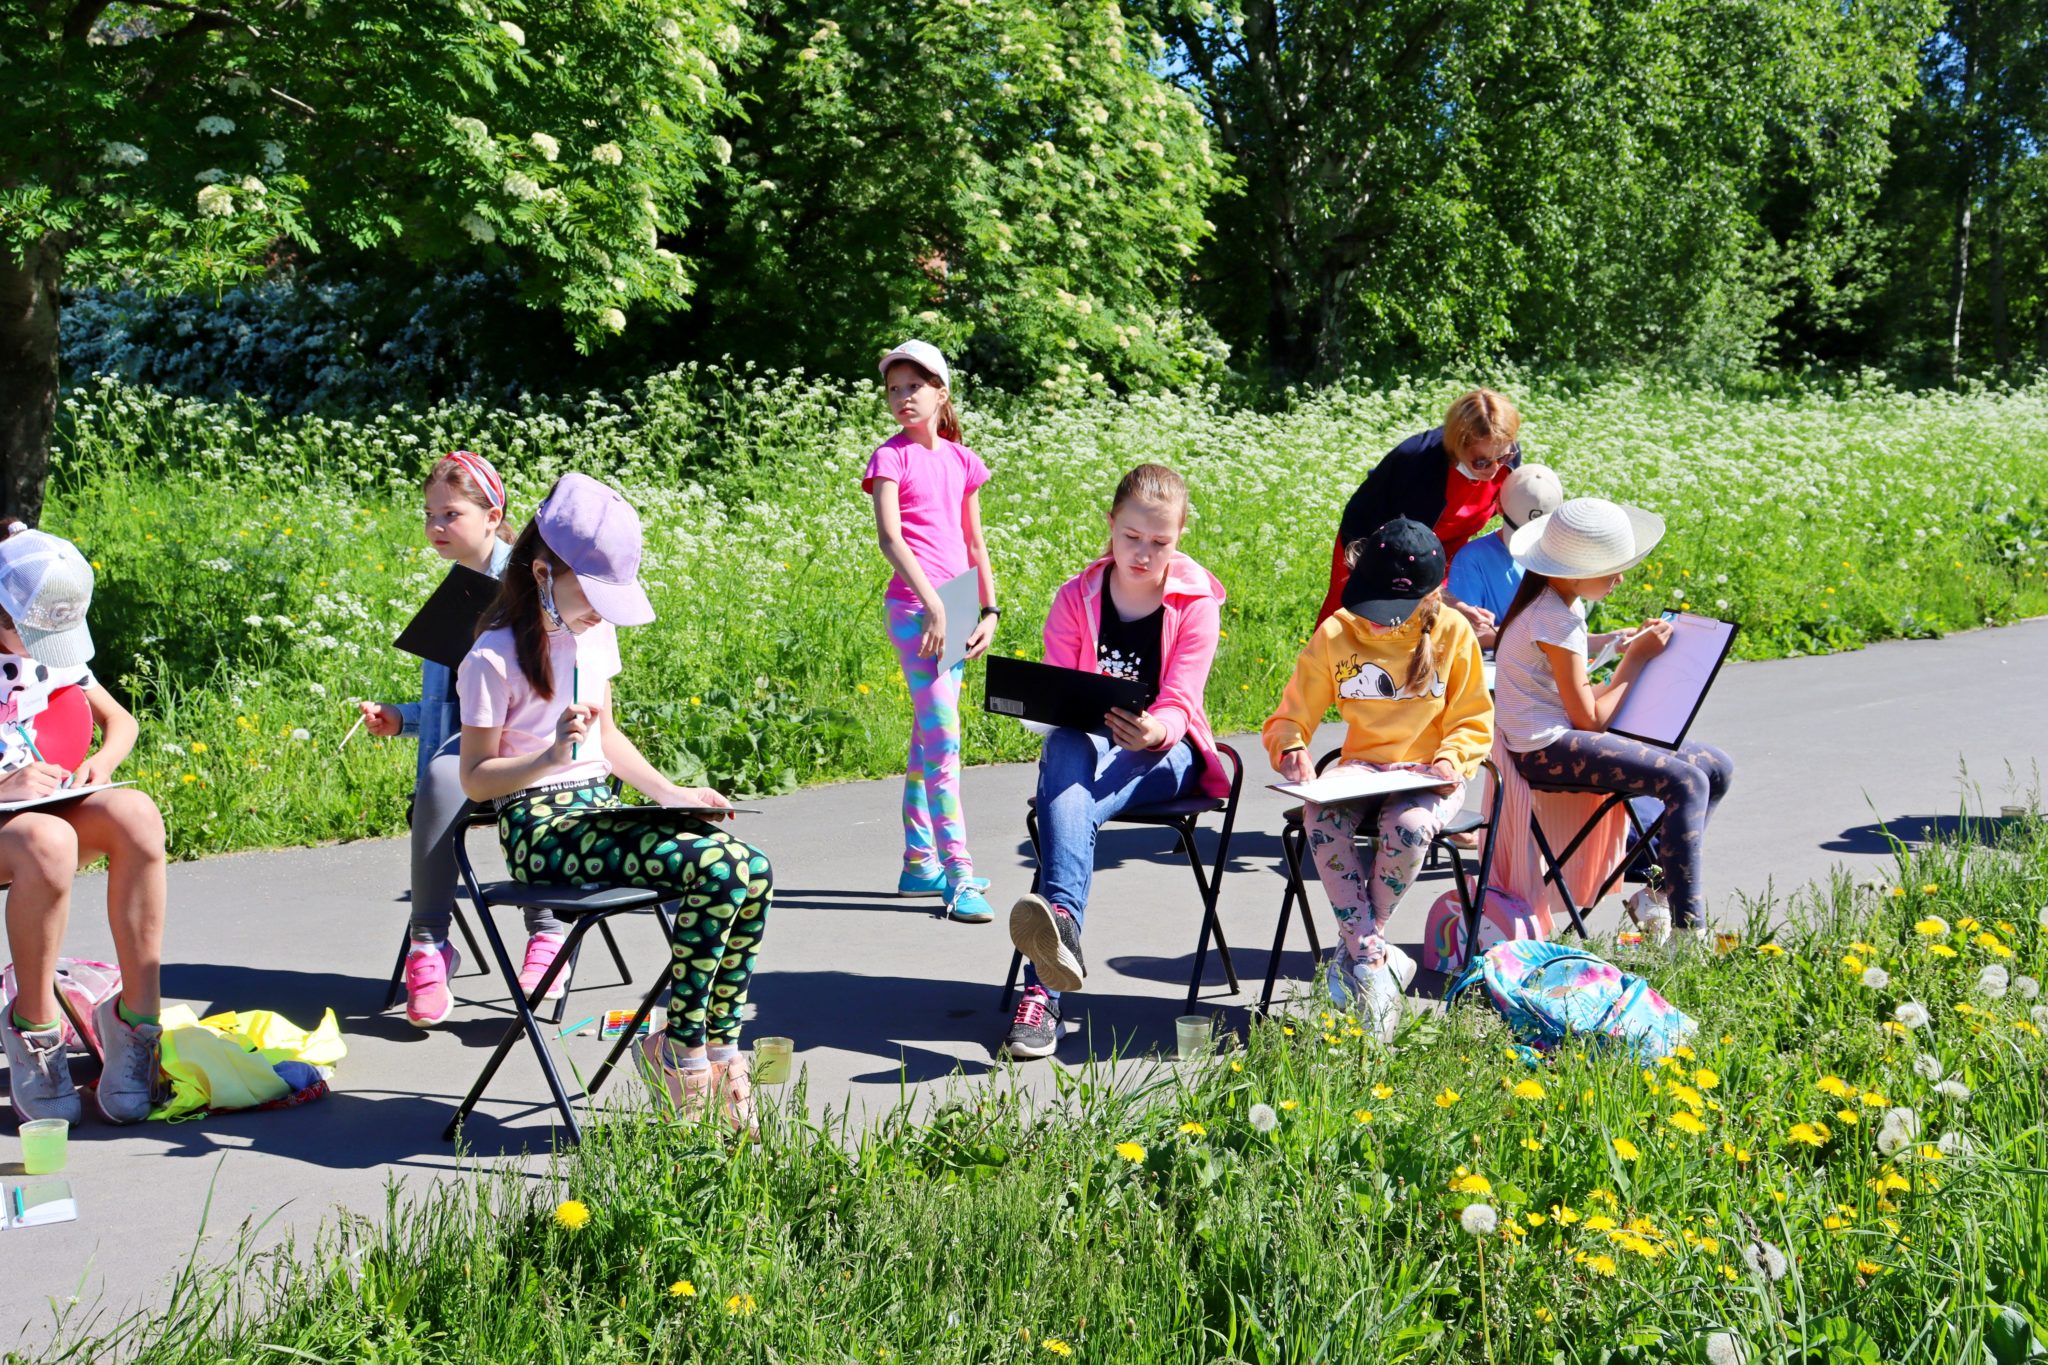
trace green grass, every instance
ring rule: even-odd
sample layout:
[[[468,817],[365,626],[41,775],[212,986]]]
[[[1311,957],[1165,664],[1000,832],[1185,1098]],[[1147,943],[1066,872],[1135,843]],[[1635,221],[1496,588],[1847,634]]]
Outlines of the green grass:
[[[509,1173],[395,1195],[387,1219],[348,1218],[324,1234],[317,1253],[188,1278],[170,1312],[52,1354],[81,1361],[118,1353],[140,1362],[316,1360],[437,1361],[1309,1361],[1692,1362],[1737,1358],[1717,1333],[1747,1344],[1739,1358],[1834,1365],[1877,1360],[2015,1364],[2048,1309],[2048,1136],[2043,1130],[2048,1007],[2034,998],[2048,964],[2048,830],[2037,818],[1994,838],[1906,857],[1886,884],[1816,886],[1785,913],[1754,906],[1740,944],[1675,960],[1607,945],[1700,1022],[1688,1055],[1645,1069],[1622,1051],[1573,1046],[1531,1064],[1483,1004],[1412,1020],[1390,1058],[1342,1018],[1313,1012],[1254,1026],[1244,1048],[1191,1068],[1062,1071],[1058,1097],[1033,1109],[995,1080],[932,1114],[898,1113],[865,1132],[781,1106],[755,1149],[700,1131],[615,1115],[536,1183]],[[1879,1137],[1891,1110],[1917,1115],[1918,1139],[1893,1152]],[[1460,1211],[1475,1202],[1495,1210],[1495,1230],[1469,1236]],[[2012,987],[1994,999],[1977,984],[1991,964],[2009,971]],[[588,1211],[583,1227],[557,1221],[565,1199]],[[1911,1029],[1894,1018],[1911,1001],[1931,1016]],[[238,1291],[254,1316],[225,1312]]]
[[[525,513],[556,474],[573,466],[619,480],[644,515],[658,624],[626,633],[622,717],[652,758],[746,794],[900,769],[909,711],[880,615],[884,570],[857,475],[870,448],[891,430],[872,385],[842,386],[792,375],[686,370],[650,379],[630,394],[507,411],[463,407],[278,423],[251,406],[206,405],[98,381],[67,399],[48,524],[75,538],[101,567],[94,616],[102,671],[141,714],[144,740],[130,770],[166,809],[176,856],[396,832],[412,778],[411,742],[363,739],[337,753],[356,699],[416,696],[416,664],[388,644],[442,571],[417,524],[418,479],[436,452],[465,445],[497,460]],[[2048,387],[1914,395],[1875,388],[1759,397],[1625,380],[1555,389],[1511,374],[1530,454],[1559,468],[1568,489],[1636,500],[1670,519],[1666,543],[1605,609],[1625,618],[1679,604],[1741,620],[1740,654],[1759,657],[1854,648],[1870,640],[1933,634],[2048,611],[2048,460]],[[1035,655],[1051,592],[1102,548],[1106,499],[1122,471],[1144,458],[1170,462],[1190,478],[1195,511],[1185,548],[1219,574],[1231,594],[1208,702],[1220,729],[1256,728],[1274,701],[1321,598],[1337,513],[1360,477],[1399,438],[1432,423],[1461,384],[1435,380],[1296,395],[1274,413],[1226,408],[1204,394],[1055,401],[967,395],[968,437],[996,471],[983,499],[1006,612],[997,648]],[[1035,742],[1020,728],[970,709],[967,761],[1028,758]]]

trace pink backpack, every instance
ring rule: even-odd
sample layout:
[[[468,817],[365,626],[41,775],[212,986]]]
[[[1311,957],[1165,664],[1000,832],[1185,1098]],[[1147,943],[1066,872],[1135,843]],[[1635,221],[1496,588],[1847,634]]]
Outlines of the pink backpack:
[[[1551,939],[1555,927],[1547,909],[1536,909],[1520,898],[1495,886],[1487,889],[1480,915],[1478,952],[1482,954],[1502,942]],[[1453,976],[1464,970],[1473,953],[1467,939],[1464,908],[1455,889],[1440,896],[1427,911],[1422,946],[1422,967]]]
[[[100,1050],[93,1023],[94,1013],[101,1003],[118,995],[121,988],[121,973],[117,966],[102,962],[60,958],[56,964],[55,983],[63,1015],[63,1040],[68,1047],[85,1043],[97,1056]],[[10,1009],[19,991],[15,967],[11,962],[0,974],[0,991]]]

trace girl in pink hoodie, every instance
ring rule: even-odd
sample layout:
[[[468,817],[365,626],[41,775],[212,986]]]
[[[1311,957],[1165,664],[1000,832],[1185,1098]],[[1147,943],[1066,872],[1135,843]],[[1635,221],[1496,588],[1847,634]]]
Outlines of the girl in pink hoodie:
[[[1045,627],[1046,663],[1139,681],[1155,696],[1146,711],[1109,711],[1100,730],[1056,729],[1048,735],[1041,757],[1037,793],[1041,865],[1040,890],[1018,899],[1009,917],[1012,941],[1028,961],[1026,987],[1002,1049],[1010,1058],[1039,1058],[1053,1053],[1059,1038],[1059,992],[1080,989],[1086,979],[1079,938],[1092,878],[1097,833],[1102,823],[1128,807],[1154,804],[1195,793],[1225,797],[1230,787],[1202,701],[1216,649],[1224,591],[1216,578],[1177,548],[1186,523],[1187,488],[1179,473],[1148,463],[1131,470],[1117,487],[1109,514],[1110,550],[1058,590]]]

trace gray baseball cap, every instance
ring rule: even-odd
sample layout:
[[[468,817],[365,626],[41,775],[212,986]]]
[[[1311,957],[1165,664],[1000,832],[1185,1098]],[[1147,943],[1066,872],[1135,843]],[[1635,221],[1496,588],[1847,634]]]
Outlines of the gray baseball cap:
[[[12,619],[32,659],[53,666],[85,665],[96,652],[85,621],[94,585],[93,567],[70,541],[41,531],[26,529],[0,543],[0,606]]]

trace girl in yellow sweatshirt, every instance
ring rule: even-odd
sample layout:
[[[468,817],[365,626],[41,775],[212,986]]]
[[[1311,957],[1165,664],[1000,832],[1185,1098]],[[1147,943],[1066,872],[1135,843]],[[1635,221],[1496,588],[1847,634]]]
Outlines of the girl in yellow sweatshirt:
[[[1339,944],[1328,967],[1328,987],[1338,1005],[1363,1004],[1383,1040],[1391,1040],[1400,1018],[1402,994],[1417,970],[1415,961],[1379,933],[1413,878],[1431,840],[1462,807],[1463,788],[1492,747],[1494,706],[1486,690],[1480,646],[1465,616],[1442,608],[1446,560],[1436,535],[1419,523],[1403,518],[1391,521],[1349,547],[1351,565],[1340,608],[1321,624],[1300,655],[1282,700],[1262,731],[1274,768],[1288,781],[1307,781],[1313,774],[1307,743],[1333,703],[1348,727],[1340,764],[1427,772],[1442,779],[1443,786],[1394,794],[1378,803],[1376,850],[1369,869],[1361,865],[1354,842],[1368,804],[1305,805],[1304,818],[1315,867],[1340,923]]]

